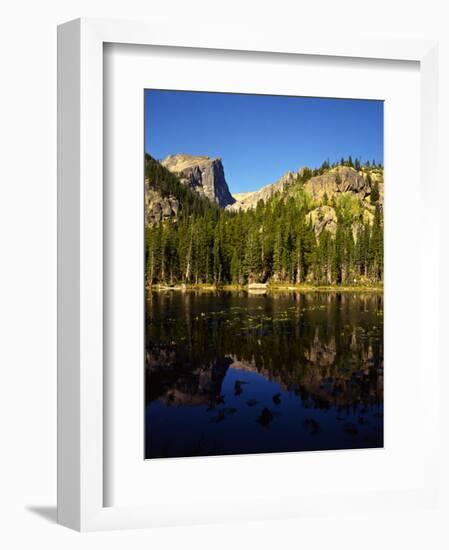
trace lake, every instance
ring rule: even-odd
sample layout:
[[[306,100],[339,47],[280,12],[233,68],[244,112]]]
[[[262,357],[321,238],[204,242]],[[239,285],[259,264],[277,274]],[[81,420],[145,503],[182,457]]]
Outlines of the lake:
[[[149,292],[146,307],[145,415],[145,458],[156,458],[383,447],[383,295],[379,292],[315,292],[277,291],[264,294],[241,292],[174,291]]]

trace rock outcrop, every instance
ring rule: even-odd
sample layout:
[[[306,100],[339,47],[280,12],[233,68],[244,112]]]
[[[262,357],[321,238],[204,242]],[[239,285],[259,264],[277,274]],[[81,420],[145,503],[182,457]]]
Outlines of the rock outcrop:
[[[311,222],[316,236],[318,237],[323,230],[327,230],[333,235],[335,235],[337,228],[337,215],[333,207],[327,206],[321,206],[311,211],[307,216],[307,220]]]
[[[218,205],[223,208],[233,204],[235,200],[230,192],[225,178],[223,166],[220,158],[210,158],[206,156],[195,156],[183,154],[170,155],[161,161],[161,165],[179,177],[180,181]]]
[[[369,201],[373,183],[376,181],[379,186],[379,202],[383,204],[383,178],[380,172],[371,174],[371,180],[362,173],[355,170],[354,168],[345,166],[339,166],[328,171],[321,175],[314,176],[304,184],[304,189],[318,204],[322,202],[327,195],[328,200],[343,193],[350,193],[369,204]],[[265,201],[277,193],[288,193],[290,189],[294,191],[296,187],[293,185],[303,173],[304,167],[297,172],[287,172],[275,183],[265,186],[255,192],[235,194],[236,202],[227,208],[233,210],[245,210],[255,207],[260,199]]]
[[[145,183],[145,224],[157,224],[177,216],[180,208],[179,201],[173,197],[164,197],[157,191],[151,188],[150,188],[148,180]]]
[[[337,194],[349,192],[357,196],[361,199],[365,199],[371,192],[372,185],[367,178],[353,168],[345,166],[340,166],[321,175],[313,177],[305,183],[304,189],[316,200],[321,201],[326,194],[329,199]]]
[[[260,200],[266,201],[278,194],[284,197],[295,196],[300,185],[310,200],[308,217],[317,238],[324,229],[335,235],[338,222],[334,201],[339,202],[339,197],[348,194],[359,200],[360,215],[365,223],[373,223],[375,207],[371,199],[371,194],[375,186],[378,203],[382,208],[384,194],[383,169],[376,168],[356,170],[352,167],[340,165],[327,170],[322,174],[307,178],[308,168],[303,168],[296,172],[286,172],[277,182],[265,186],[256,191],[237,194],[233,197],[230,192],[225,178],[223,166],[220,158],[212,159],[206,156],[196,156],[181,154],[170,155],[160,162],[163,167],[177,177],[182,184],[226,209],[235,211],[253,209]],[[182,206],[176,197],[161,191],[147,179],[145,183],[145,220],[147,224],[155,224],[171,219],[176,219]],[[354,236],[358,228],[354,223]]]
[[[246,193],[241,193],[234,196],[237,200],[235,203],[228,207],[228,209],[235,210],[246,210],[255,207],[259,200],[267,200],[277,193],[281,193],[287,190],[297,179],[297,174],[289,171],[284,174],[279,180],[272,184],[266,185],[257,191]]]

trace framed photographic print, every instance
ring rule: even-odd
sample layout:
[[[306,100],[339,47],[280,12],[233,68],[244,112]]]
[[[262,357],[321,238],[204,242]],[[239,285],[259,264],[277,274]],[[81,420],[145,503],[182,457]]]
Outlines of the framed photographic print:
[[[364,507],[368,512],[389,508],[417,509],[434,505],[437,499],[438,429],[437,377],[438,367],[437,328],[423,321],[437,316],[438,283],[430,289],[423,284],[437,268],[435,203],[437,123],[435,88],[438,63],[435,43],[386,41],[293,40],[238,37],[230,41],[205,36],[197,43],[175,25],[170,31],[148,24],[79,19],[59,27],[58,320],[58,516],[61,524],[85,530],[341,513]]]
[[[383,447],[383,101],[156,90],[145,90],[145,351],[145,459],[156,458]],[[299,156],[304,166],[295,169]],[[199,123],[201,131],[189,131]]]

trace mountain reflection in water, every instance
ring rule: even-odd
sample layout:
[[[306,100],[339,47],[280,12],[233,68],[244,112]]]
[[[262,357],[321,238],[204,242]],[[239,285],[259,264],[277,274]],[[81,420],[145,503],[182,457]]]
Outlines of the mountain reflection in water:
[[[150,458],[383,447],[383,298],[381,293],[317,293],[279,292],[257,295],[240,292],[220,292],[169,291],[150,293],[146,306],[145,425],[145,457]]]

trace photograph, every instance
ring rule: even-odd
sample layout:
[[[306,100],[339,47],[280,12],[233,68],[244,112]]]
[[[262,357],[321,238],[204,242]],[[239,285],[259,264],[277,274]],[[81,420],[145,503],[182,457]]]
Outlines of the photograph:
[[[210,1],[130,2],[20,0],[2,4],[2,112],[1,275],[2,454],[0,550],[93,550],[230,550],[288,550],[296,544],[317,550],[381,550],[396,544],[408,550],[449,550],[449,398],[448,336],[449,332],[449,226],[445,212],[449,204],[449,43],[447,1],[414,2],[377,0],[365,6],[355,0],[311,2]]]
[[[143,374],[145,391],[144,432],[145,459],[384,448],[384,359],[383,355],[384,277],[384,102],[379,100],[146,89],[144,93],[144,257],[145,341]]]

